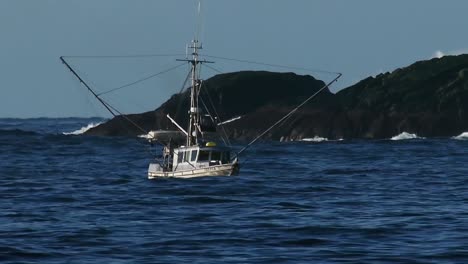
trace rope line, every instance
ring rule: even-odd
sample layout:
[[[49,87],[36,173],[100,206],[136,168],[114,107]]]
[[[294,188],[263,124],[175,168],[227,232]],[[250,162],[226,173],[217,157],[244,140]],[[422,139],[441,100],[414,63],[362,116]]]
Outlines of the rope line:
[[[202,96],[200,99],[205,109],[210,117],[211,121],[212,119],[213,124],[218,124],[209,110],[209,109],[205,103]],[[227,134],[226,130],[222,127],[224,135],[223,137],[221,134],[221,138],[224,143],[228,146],[231,146],[231,143]],[[219,116],[215,116],[219,119],[217,120],[220,120],[220,117]],[[216,113],[216,110],[213,106],[213,108]],[[207,93],[208,95],[208,92],[204,92]]]
[[[110,90],[99,93],[98,96],[104,95],[119,90],[123,89],[148,80],[176,69],[186,64],[184,63],[180,64],[178,64],[178,65],[162,71],[148,76],[138,80],[121,86],[116,88],[110,89]]]
[[[185,54],[135,54],[133,55],[77,55],[61,56],[64,58],[141,58],[160,57],[172,57],[185,56]]]
[[[147,131],[137,124],[132,120],[117,109],[104,100],[97,94],[95,92],[83,78],[79,75],[77,73],[72,67],[70,64],[68,64],[64,57],[59,57],[62,62],[80,82],[81,83],[86,87],[88,91],[92,93],[95,97],[112,115],[112,116],[117,117],[117,113],[121,116],[136,127],[138,129],[142,131],[143,133],[148,134],[148,131]],[[128,131],[130,130],[122,124],[123,127]],[[164,144],[156,140],[155,141],[164,146]]]
[[[237,157],[246,150],[253,144],[270,131],[285,120],[287,119],[296,112],[303,106],[318,95],[320,93],[327,88],[332,84],[338,80],[338,79],[343,75],[339,73],[337,77],[327,84],[325,85],[299,105],[287,114],[284,116],[271,126],[258,136],[236,154],[236,158]]]
[[[190,70],[187,75],[181,88],[178,94],[179,96],[177,103],[176,111],[174,117],[175,118],[179,116],[182,106],[183,101],[184,99],[182,95],[183,95],[183,92],[186,88],[187,82],[189,81],[191,74],[191,70]]]
[[[225,73],[213,67],[208,65],[209,64],[205,64],[204,66],[220,74],[221,74]]]
[[[215,123],[216,125],[221,122],[222,122],[222,120],[218,112],[217,111],[213,101],[210,95],[206,89],[204,89],[205,93],[207,96],[212,108],[213,108],[214,113],[218,120],[217,124],[215,121]],[[222,137],[225,142],[227,141],[229,147],[231,144],[231,143],[229,139],[228,135],[224,126],[221,127],[225,137],[225,139]],[[205,87],[207,86],[205,83]],[[201,83],[204,84],[204,83],[205,82]]]
[[[330,74],[336,75],[340,73],[336,72],[335,72],[317,69],[310,69],[301,67],[289,66],[275,64],[271,64],[267,63],[245,60],[216,56],[208,55],[203,55],[206,57],[216,59],[239,62],[243,63],[261,65],[263,66],[276,67],[288,69],[297,70],[302,70],[312,72]]]

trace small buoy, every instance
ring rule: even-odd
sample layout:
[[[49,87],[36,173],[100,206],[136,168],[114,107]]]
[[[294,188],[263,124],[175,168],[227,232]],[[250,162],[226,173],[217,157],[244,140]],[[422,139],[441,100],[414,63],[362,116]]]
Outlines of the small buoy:
[[[206,145],[206,147],[215,147],[216,145],[216,143],[214,142],[207,142]]]

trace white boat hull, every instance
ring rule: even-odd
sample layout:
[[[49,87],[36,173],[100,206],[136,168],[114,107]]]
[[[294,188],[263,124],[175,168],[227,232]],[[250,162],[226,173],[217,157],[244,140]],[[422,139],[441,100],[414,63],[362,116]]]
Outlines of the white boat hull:
[[[228,164],[212,166],[202,168],[198,168],[190,170],[164,171],[166,172],[160,171],[154,171],[148,170],[148,179],[167,178],[173,177],[174,178],[192,178],[196,177],[217,176],[230,176],[235,175],[239,172],[239,167],[237,163],[232,164]]]

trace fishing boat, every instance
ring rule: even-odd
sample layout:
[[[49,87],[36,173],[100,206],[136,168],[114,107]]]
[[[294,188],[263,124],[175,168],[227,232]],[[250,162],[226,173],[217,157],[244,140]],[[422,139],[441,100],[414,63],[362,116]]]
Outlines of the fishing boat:
[[[148,132],[126,115],[119,111],[102,98],[103,94],[135,84],[136,82],[105,92],[97,93],[74,69],[64,57],[78,57],[76,56],[61,56],[60,60],[72,73],[114,117],[121,117],[146,134],[151,143],[156,142],[162,144],[162,155],[155,158],[150,162],[147,175],[148,179],[167,178],[188,178],[210,176],[230,176],[239,174],[240,165],[239,156],[269,132],[289,118],[301,108],[342,76],[341,73],[335,73],[337,76],[280,119],[238,151],[234,151],[227,138],[223,138],[222,142],[218,140],[214,140],[212,136],[217,127],[237,119],[236,118],[223,122],[218,118],[211,116],[200,96],[203,87],[203,81],[200,77],[200,69],[203,64],[213,63],[202,58],[199,53],[203,47],[196,36],[187,47],[186,58],[176,60],[186,62],[191,66],[189,74],[191,83],[190,88],[190,103],[188,111],[188,123],[185,129],[167,114],[167,118],[180,130],[175,133],[167,131],[156,131]],[[254,64],[265,65],[264,63],[258,63],[247,61],[240,61]],[[175,137],[179,139],[182,134],[182,140],[173,140]],[[207,120],[211,120],[211,125],[207,125]],[[200,1],[199,3],[199,14],[200,12]],[[168,72],[164,71],[157,74]]]
[[[193,40],[188,48],[191,49],[191,58],[181,59],[178,61],[185,61],[189,63],[191,67],[190,106],[188,110],[189,118],[189,122],[186,130],[168,115],[167,117],[186,137],[185,144],[180,146],[172,147],[169,142],[163,149],[162,162],[155,161],[149,164],[148,173],[148,179],[154,179],[160,177],[169,177],[188,178],[204,176],[227,176],[236,175],[239,171],[239,163],[237,155],[233,155],[233,149],[229,146],[221,144],[205,137],[207,131],[203,131],[202,121],[204,116],[206,116],[200,108],[199,97],[203,82],[200,78],[200,74],[199,67],[204,63],[213,63],[199,58],[199,51],[202,47],[198,40]]]

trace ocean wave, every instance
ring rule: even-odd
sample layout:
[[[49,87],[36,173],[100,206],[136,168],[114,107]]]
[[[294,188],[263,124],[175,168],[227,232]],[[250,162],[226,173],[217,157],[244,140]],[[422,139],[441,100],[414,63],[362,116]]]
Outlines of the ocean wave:
[[[468,132],[465,132],[457,136],[451,138],[458,140],[468,140]]]
[[[154,131],[149,131],[148,134],[139,135],[138,137],[141,138],[148,139],[146,140],[151,140],[155,138],[155,136],[156,132]]]
[[[70,132],[64,132],[61,134],[68,135],[80,135],[84,133],[90,129],[91,129],[100,125],[102,123],[100,122],[96,123],[92,122],[94,123],[90,123],[86,126],[80,128],[80,129]]]
[[[180,141],[180,140],[184,141],[185,139],[185,135],[180,131],[159,130],[155,130],[157,131],[149,131],[148,134],[143,134],[138,136],[139,138],[143,138],[149,140],[149,141],[153,141],[168,142],[172,140]]]
[[[35,132],[22,130],[20,129],[0,129],[0,135],[3,135],[7,136],[11,135],[16,136],[21,136],[36,135],[37,133]]]
[[[402,133],[398,135],[391,138],[391,140],[395,140],[395,141],[399,140],[403,140],[418,139],[424,139],[421,137],[417,136],[417,134],[413,134],[406,132],[402,132]]]
[[[328,141],[328,138],[321,137],[317,136],[316,136],[312,138],[304,138],[300,141],[311,142],[323,142]]]

